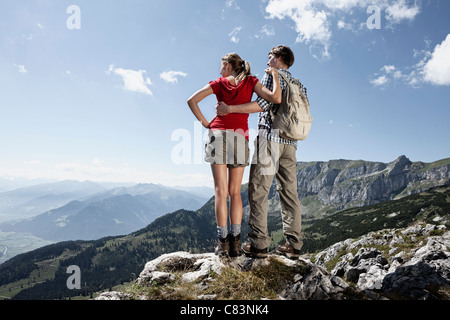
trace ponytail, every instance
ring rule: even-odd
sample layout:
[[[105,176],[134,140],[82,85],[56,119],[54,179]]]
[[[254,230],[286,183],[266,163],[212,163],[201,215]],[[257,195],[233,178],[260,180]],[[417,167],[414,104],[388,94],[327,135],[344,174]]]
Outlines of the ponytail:
[[[232,68],[237,74],[236,80],[239,82],[243,81],[246,77],[251,75],[251,68],[249,62],[243,60],[238,54],[234,53],[231,53],[226,55],[226,56],[222,58],[222,61],[224,61],[231,64]]]

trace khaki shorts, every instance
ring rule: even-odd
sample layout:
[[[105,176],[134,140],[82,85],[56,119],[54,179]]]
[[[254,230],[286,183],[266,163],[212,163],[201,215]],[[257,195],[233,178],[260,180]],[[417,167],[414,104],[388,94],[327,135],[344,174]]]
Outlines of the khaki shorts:
[[[208,141],[205,146],[205,162],[212,164],[227,164],[227,168],[234,168],[249,166],[249,144],[247,139],[242,134],[234,132],[233,130],[210,130],[208,137]]]

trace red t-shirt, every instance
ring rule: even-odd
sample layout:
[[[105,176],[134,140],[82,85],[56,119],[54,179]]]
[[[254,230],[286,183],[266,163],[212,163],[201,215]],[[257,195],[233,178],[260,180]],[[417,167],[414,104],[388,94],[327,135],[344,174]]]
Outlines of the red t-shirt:
[[[227,78],[222,77],[209,83],[213,91],[217,98],[218,102],[222,101],[228,105],[238,105],[247,103],[251,101],[254,89],[259,80],[256,77],[248,76],[237,85],[234,85],[229,82]],[[247,138],[247,141],[249,139],[248,126],[248,114],[229,114],[225,116],[219,116],[211,123],[210,128],[212,130],[225,130],[229,129],[236,130]]]

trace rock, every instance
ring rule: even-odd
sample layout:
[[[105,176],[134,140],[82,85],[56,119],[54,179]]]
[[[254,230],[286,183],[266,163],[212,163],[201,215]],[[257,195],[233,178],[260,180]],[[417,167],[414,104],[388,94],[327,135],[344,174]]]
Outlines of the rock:
[[[364,247],[360,249],[359,250],[356,255],[351,264],[353,266],[357,266],[361,261],[362,260],[366,260],[370,258],[375,258],[381,254],[376,248],[371,248],[373,247],[367,248]]]
[[[383,280],[387,272],[381,268],[377,265],[372,265],[368,268],[367,272],[363,273],[360,274],[357,283],[357,288],[364,291],[368,289],[371,290],[377,289],[378,290],[382,288],[382,286]]]
[[[96,299],[97,300],[131,300],[132,296],[129,294],[128,294],[121,292],[115,291],[111,291],[109,292],[105,292],[100,294]]]
[[[302,206],[302,213],[307,216],[316,216],[318,211],[335,212],[343,209],[373,204],[421,192],[432,187],[450,185],[450,166],[447,162],[437,163],[431,166],[426,166],[420,162],[411,162],[406,156],[402,155],[395,160],[389,163],[373,162],[356,160],[333,160],[326,162],[298,162],[297,181],[300,200],[308,198],[307,205]]]
[[[357,240],[348,239],[336,244],[317,254],[316,263],[322,265],[334,259],[344,251],[358,250],[354,257],[349,253],[340,257],[330,273],[341,276],[348,281],[356,284],[357,289],[365,292],[366,296],[371,297],[380,294],[384,297],[407,299],[449,299],[450,285],[450,232],[446,230],[445,226],[438,226],[427,224],[419,223],[404,229],[389,229],[370,233]],[[373,245],[389,247],[388,252],[381,252]],[[444,233],[440,236],[429,236],[434,230]],[[404,251],[410,246],[410,251]],[[404,246],[408,240],[408,246]],[[376,293],[367,293],[371,291]]]
[[[221,268],[224,266],[218,257],[212,253],[202,254],[192,254],[185,252],[177,252],[163,255],[147,263],[146,264],[137,281],[140,284],[147,283],[155,280],[155,277],[158,277],[159,281],[163,281],[174,280],[174,275],[169,273],[175,271],[186,271],[182,277],[183,281],[188,282],[192,282],[205,277],[212,271],[219,273]]]
[[[417,224],[405,229],[388,229],[370,233],[357,240],[349,239],[336,244],[314,255],[303,255],[297,260],[290,260],[281,256],[270,254],[267,259],[253,259],[243,255],[236,258],[220,258],[212,253],[196,254],[177,252],[163,255],[147,263],[137,280],[137,284],[143,286],[157,286],[161,291],[167,286],[168,290],[176,290],[177,282],[195,286],[197,300],[217,300],[219,292],[212,292],[208,289],[225,268],[231,268],[243,273],[250,272],[254,273],[269,267],[279,268],[280,263],[292,271],[292,275],[284,280],[283,286],[276,294],[277,299],[290,300],[330,300],[353,299],[450,299],[450,233],[445,227],[422,224]],[[149,298],[144,296],[133,297],[133,295],[117,292],[105,292],[99,296],[97,300],[123,300]],[[330,272],[323,267],[334,261],[337,261]],[[394,238],[399,247],[395,248],[388,247]],[[438,229],[440,235],[430,235]],[[410,239],[420,239],[413,243]],[[353,284],[349,285],[344,279]]]
[[[157,284],[161,284],[175,280],[175,276],[173,274],[166,272],[152,271],[154,272],[151,272],[149,277],[148,277],[147,281],[156,283]]]
[[[419,299],[428,299],[435,298],[437,288],[450,289],[450,232],[446,232],[443,236],[438,237],[436,236],[428,238],[426,245],[416,250],[413,257],[408,261],[402,265],[400,265],[391,272],[387,274],[383,281],[383,289],[387,294],[396,295],[401,295],[408,298]],[[427,232],[431,231],[429,227],[415,232]]]
[[[285,285],[277,295],[278,299],[289,300],[322,300],[343,299],[347,297],[349,285],[343,279],[328,272],[322,267],[303,259],[291,260],[281,256],[270,254],[268,259],[254,259],[243,255],[234,259],[220,258],[213,254],[192,254],[185,252],[177,252],[163,255],[158,258],[148,262],[137,280],[137,285],[148,286],[158,286],[162,291],[165,284],[172,285],[175,278],[173,272],[181,272],[181,282],[188,283],[196,282],[196,286],[201,289],[201,294],[197,295],[197,300],[209,300],[216,299],[218,295],[207,292],[208,287],[214,280],[211,276],[211,272],[220,274],[224,267],[234,268],[244,273],[261,269],[265,267],[269,267],[274,263],[280,263],[293,270],[294,274],[291,281]],[[126,300],[131,299],[130,294],[112,293],[103,293],[96,299],[103,300]]]
[[[310,264],[309,266],[309,272],[304,276],[293,280],[298,280],[290,286],[280,295],[283,299],[290,300],[339,300],[344,298],[344,292],[350,286],[339,277],[331,275],[323,268],[319,266]],[[306,263],[304,259],[302,263]]]

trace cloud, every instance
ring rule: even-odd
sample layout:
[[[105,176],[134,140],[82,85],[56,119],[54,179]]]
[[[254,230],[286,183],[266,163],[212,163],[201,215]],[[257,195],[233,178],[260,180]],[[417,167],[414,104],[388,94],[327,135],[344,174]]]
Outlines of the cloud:
[[[153,94],[151,90],[149,89],[147,85],[151,85],[152,83],[149,77],[144,78],[145,70],[139,70],[135,71],[130,69],[116,68],[112,65],[110,65],[107,74],[113,73],[122,77],[124,84],[124,89],[128,91],[141,93],[152,96]]]
[[[380,76],[370,81],[374,86],[381,86],[385,85],[388,81],[388,79],[386,75],[381,75],[383,76]]]
[[[38,165],[42,163],[40,160],[27,160],[29,161],[24,161],[24,164],[31,165]]]
[[[399,23],[404,20],[413,20],[420,12],[420,7],[416,3],[410,7],[406,4],[406,0],[399,0],[387,6],[386,11],[386,19],[391,22],[395,23]]]
[[[225,4],[226,9],[233,8],[237,10],[241,9],[240,8],[239,5],[238,5],[236,0],[227,0]]]
[[[243,28],[239,26],[239,27],[234,28],[233,31],[228,34],[229,38],[230,36],[230,41],[237,44],[240,40],[237,36],[241,30]]]
[[[433,52],[429,51],[422,51],[414,50],[414,57],[421,59],[414,65],[400,69],[393,65],[385,65],[380,69],[381,73],[375,73],[374,76],[377,77],[369,82],[375,86],[380,86],[384,85],[392,80],[399,80],[404,82],[413,87],[417,87],[422,84],[427,83],[434,85],[446,86],[450,86],[450,59],[448,58],[450,55],[450,34],[448,34],[445,40],[434,48]]]
[[[160,78],[164,80],[165,82],[170,83],[177,83],[178,81],[178,76],[185,77],[189,74],[179,71],[165,71],[160,74]]]
[[[353,25],[349,23],[347,23],[343,20],[339,20],[337,24],[339,30],[340,29],[349,30],[353,30]]]
[[[292,20],[295,24],[295,30],[298,34],[296,42],[308,44],[313,44],[317,43],[321,45],[323,49],[321,53],[324,58],[329,58],[329,49],[332,33],[329,26],[328,17],[328,13],[324,10],[320,9],[314,5],[316,1],[311,0],[303,1],[281,0],[270,0],[266,8],[266,12],[269,14],[268,18],[273,19],[277,18],[281,20],[288,18]]]
[[[450,85],[450,34],[448,34],[445,40],[440,44],[435,47],[434,51],[431,55],[430,59],[424,63],[423,70],[423,77],[424,81],[436,85]]]
[[[267,25],[266,23],[261,29],[258,34],[255,35],[256,38],[261,39],[265,37],[266,36],[273,36],[275,35],[275,31],[273,27],[274,26]]]
[[[167,186],[213,186],[213,182],[212,175],[199,173],[184,173],[157,171],[153,169],[143,168],[136,168],[127,163],[119,164],[112,164],[98,158],[84,161],[78,160],[55,163],[48,163],[38,160],[24,161],[21,166],[17,166],[14,168],[8,168],[0,167],[0,176],[10,179],[16,178],[39,179],[88,181],[101,182],[123,182],[146,183],[152,183],[161,184]]]
[[[420,9],[419,4],[415,3],[409,7],[406,0],[294,0],[268,0],[266,10],[268,19],[291,19],[294,23],[293,29],[297,32],[296,42],[305,44],[310,46],[310,51],[319,48],[319,54],[314,56],[319,59],[330,59],[330,48],[332,44],[332,26],[337,26],[339,30],[348,30],[353,31],[361,28],[361,26],[366,27],[367,9],[371,4],[377,6],[386,13],[386,18],[388,23],[388,27],[406,20],[411,21],[420,13]],[[361,21],[355,26],[345,21],[347,17],[356,13],[362,14],[356,19]]]
[[[22,73],[28,73],[28,72],[25,67],[24,65],[19,65],[15,64],[13,65],[17,67],[19,72]]]

